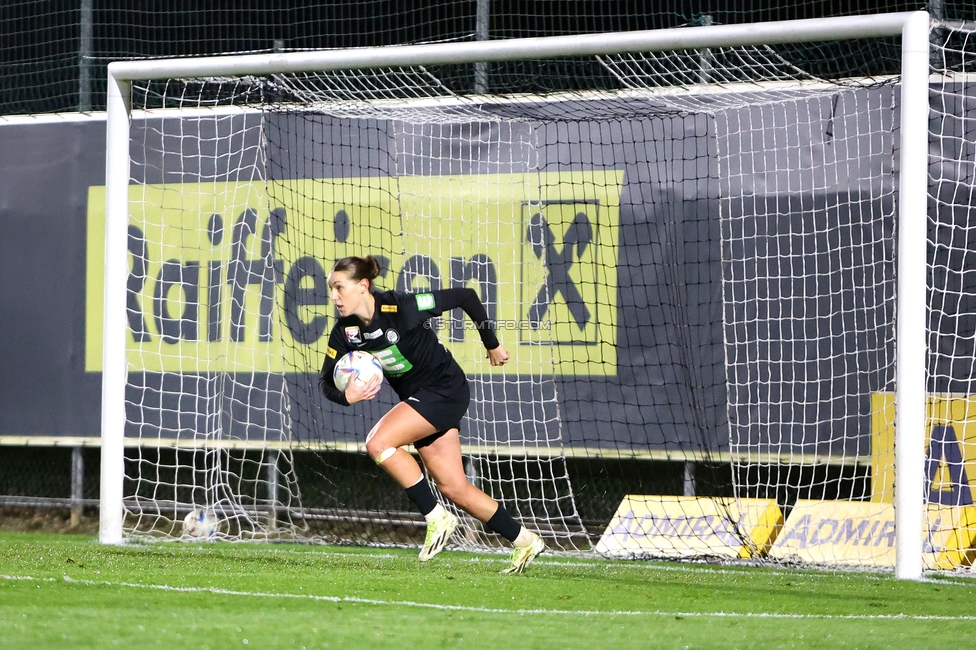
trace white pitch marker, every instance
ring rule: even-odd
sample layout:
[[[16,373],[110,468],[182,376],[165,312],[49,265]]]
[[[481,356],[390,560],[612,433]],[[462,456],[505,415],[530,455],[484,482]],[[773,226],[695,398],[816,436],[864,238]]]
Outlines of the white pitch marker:
[[[383,606],[404,607],[475,613],[513,615],[552,615],[590,617],[599,616],[628,616],[743,619],[837,620],[902,620],[925,621],[976,621],[976,615],[951,616],[947,615],[915,615],[902,613],[885,615],[827,614],[796,614],[765,612],[695,612],[650,610],[646,611],[614,610],[515,609],[493,608],[393,600],[372,599],[349,596],[302,594],[232,590],[213,587],[183,587],[171,585],[105,581],[77,580],[65,575],[59,580],[67,583],[95,587],[127,588],[184,593],[207,593],[215,595],[236,597],[303,600]],[[0,574],[0,579],[13,581],[58,582],[58,578],[39,578],[28,576],[14,576]]]

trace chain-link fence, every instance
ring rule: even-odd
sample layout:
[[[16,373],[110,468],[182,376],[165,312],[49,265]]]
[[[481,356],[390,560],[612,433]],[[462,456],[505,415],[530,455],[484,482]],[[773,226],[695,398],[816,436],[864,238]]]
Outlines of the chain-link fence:
[[[933,16],[949,20],[976,20],[976,4],[959,0],[925,2],[905,0],[876,0],[860,3],[826,3],[799,1],[772,3],[749,0],[739,3],[707,1],[635,2],[616,0],[591,1],[419,0],[395,3],[366,0],[339,2],[311,1],[281,4],[260,0],[238,3],[219,2],[175,8],[171,3],[79,0],[23,1],[0,4],[0,115],[99,110],[104,109],[106,65],[114,60],[374,46],[451,41],[499,39],[666,28],[710,24],[727,24],[928,9]],[[821,69],[826,74],[886,72],[858,69],[866,61],[880,59],[859,54],[857,43],[814,51],[794,47],[792,56],[802,60],[806,69]],[[537,76],[537,70],[498,65],[487,69],[487,82],[492,90],[519,90],[520,80]],[[566,63],[549,62],[547,71],[560,70],[571,85],[589,85],[592,72]],[[474,68],[457,71],[448,81],[457,90],[474,89],[477,84]]]

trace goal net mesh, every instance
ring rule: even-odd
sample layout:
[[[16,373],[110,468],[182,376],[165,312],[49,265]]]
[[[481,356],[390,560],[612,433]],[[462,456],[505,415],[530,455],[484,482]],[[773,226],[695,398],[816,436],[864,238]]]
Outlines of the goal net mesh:
[[[387,387],[372,402],[341,408],[322,397],[317,379],[336,314],[325,281],[334,260],[349,255],[374,255],[384,264],[378,287],[412,292],[466,286],[477,290],[513,359],[507,367],[490,369],[477,334],[459,313],[446,313],[430,323],[472,382],[472,402],[460,432],[466,476],[556,548],[640,557],[733,557],[862,565],[883,564],[893,551],[892,505],[899,87],[896,38],[854,51],[889,53],[873,62],[804,71],[802,58],[765,45],[497,65],[508,85],[492,94],[492,67],[481,71],[479,92],[461,92],[439,79],[458,71],[448,66],[136,83],[133,98],[127,415],[126,530],[133,535],[179,536],[181,515],[198,506],[217,512],[219,535],[234,538],[305,538],[358,543],[417,543],[424,523],[395,484],[364,455],[365,434],[397,398]],[[965,463],[973,361],[972,201],[974,129],[973,38],[964,27],[941,25],[933,31],[929,243],[929,429],[929,473],[928,564],[968,564],[967,553],[941,553],[966,531],[971,501]],[[499,539],[467,516],[456,542],[466,548],[497,547]],[[818,536],[846,543],[844,557],[817,556]],[[619,535],[654,540],[650,546],[605,545]],[[588,69],[587,88],[576,88],[564,69]],[[833,508],[834,528],[814,523],[825,503]],[[783,525],[794,515],[809,516],[807,529]],[[620,501],[632,494],[630,520]]]

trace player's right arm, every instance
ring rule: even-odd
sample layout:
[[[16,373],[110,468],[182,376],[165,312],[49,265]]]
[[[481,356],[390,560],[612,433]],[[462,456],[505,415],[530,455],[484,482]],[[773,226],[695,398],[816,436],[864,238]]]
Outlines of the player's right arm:
[[[375,397],[381,388],[382,376],[364,384],[357,381],[350,382],[344,392],[336,387],[334,381],[334,371],[337,361],[349,351],[344,338],[338,329],[334,329],[331,334],[324,359],[319,381],[319,385],[323,393],[329,400],[341,405],[346,406]]]
[[[319,380],[319,385],[323,394],[331,401],[347,407],[350,403],[343,391],[339,390],[335,385],[333,374],[337,362],[348,350],[344,339],[338,329],[334,328],[331,333],[324,358]]]

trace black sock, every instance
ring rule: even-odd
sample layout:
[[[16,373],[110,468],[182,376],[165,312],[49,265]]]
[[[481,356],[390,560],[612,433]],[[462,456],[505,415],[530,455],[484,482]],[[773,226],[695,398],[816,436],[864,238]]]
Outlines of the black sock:
[[[437,501],[426,478],[422,476],[420,480],[412,486],[405,489],[406,494],[411,501],[417,506],[421,513],[425,516],[432,512],[437,505]]]
[[[514,542],[520,532],[522,527],[510,514],[506,509],[499,504],[497,511],[492,516],[485,524],[488,528],[504,537],[510,542]]]

